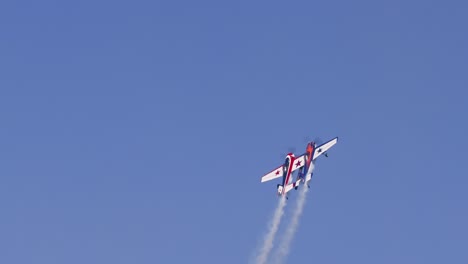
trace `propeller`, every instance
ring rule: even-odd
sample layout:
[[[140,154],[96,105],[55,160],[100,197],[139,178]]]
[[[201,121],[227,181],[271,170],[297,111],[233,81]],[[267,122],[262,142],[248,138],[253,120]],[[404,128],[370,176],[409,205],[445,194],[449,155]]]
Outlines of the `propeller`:
[[[316,145],[317,146],[321,145],[323,142],[323,141],[320,137],[316,137],[314,140],[314,141]]]
[[[304,140],[305,144],[312,142],[311,141],[315,143],[317,146],[322,144],[324,142],[320,137],[316,137],[312,140],[310,136],[306,136],[305,138],[304,136]]]
[[[295,150],[296,152],[296,148],[294,147],[288,147],[287,150],[288,151],[279,155],[282,160],[284,160],[287,155],[287,154],[292,153],[295,155],[296,155]]]

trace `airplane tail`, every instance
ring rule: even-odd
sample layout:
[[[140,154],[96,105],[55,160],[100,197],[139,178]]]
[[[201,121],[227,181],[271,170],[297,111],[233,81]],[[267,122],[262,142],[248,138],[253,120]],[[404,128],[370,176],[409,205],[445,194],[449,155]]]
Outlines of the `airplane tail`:
[[[284,186],[280,184],[277,184],[277,191],[278,195],[281,195],[283,191]]]
[[[300,179],[298,180],[297,181],[290,184],[286,185],[285,189],[285,193],[287,193],[294,188],[297,188],[299,185],[301,180]]]

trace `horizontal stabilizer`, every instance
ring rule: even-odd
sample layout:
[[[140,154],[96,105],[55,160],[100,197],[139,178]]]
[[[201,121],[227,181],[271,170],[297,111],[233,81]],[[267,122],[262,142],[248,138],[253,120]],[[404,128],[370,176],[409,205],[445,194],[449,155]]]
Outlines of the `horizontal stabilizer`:
[[[300,179],[295,182],[287,185],[286,184],[285,190],[285,194],[287,193],[291,190],[297,186],[299,186],[301,180]]]

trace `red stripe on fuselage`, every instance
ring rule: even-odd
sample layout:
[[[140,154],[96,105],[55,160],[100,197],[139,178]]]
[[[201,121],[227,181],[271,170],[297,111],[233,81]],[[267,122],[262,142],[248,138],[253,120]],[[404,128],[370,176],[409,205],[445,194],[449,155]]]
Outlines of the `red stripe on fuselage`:
[[[305,163],[303,174],[304,172],[304,177],[306,176],[310,167],[311,163],[313,159],[313,157],[315,150],[315,145],[309,142],[306,148],[306,154],[307,158],[306,165]]]
[[[292,168],[293,165],[295,160],[294,156],[290,155],[287,155],[290,157],[290,161],[288,169],[286,179],[285,177],[285,182],[283,184],[283,196],[285,193],[285,188],[288,183],[289,183],[289,179],[291,174]]]

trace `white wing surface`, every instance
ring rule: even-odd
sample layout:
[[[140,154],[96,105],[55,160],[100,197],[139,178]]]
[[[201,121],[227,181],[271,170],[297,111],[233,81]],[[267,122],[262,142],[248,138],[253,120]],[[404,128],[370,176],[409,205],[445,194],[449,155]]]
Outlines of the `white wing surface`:
[[[333,139],[317,147],[316,147],[313,158],[314,160],[322,154],[324,153],[337,143],[338,139],[338,137],[337,137]]]
[[[263,176],[261,178],[261,182],[264,182],[272,180],[283,176],[283,165],[280,166],[269,172]]]

